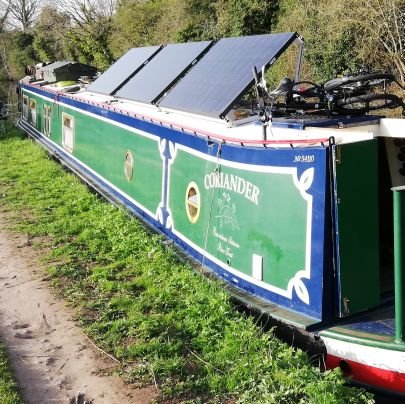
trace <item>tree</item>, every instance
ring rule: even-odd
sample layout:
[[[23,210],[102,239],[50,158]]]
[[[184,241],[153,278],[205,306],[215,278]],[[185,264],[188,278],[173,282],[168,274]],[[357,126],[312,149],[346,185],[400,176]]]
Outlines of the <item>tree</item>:
[[[101,69],[104,69],[110,65],[112,61],[112,56],[109,45],[109,41],[113,28],[113,16],[115,8],[115,0],[79,0],[75,1],[65,0],[60,0],[60,9],[70,17],[70,26],[66,33],[68,53],[76,60],[85,63],[92,64]]]
[[[2,12],[0,16],[0,34],[4,32],[5,30],[6,25],[10,9],[8,5],[7,6],[6,8],[2,10]]]
[[[217,14],[216,7],[217,1],[201,0],[184,0],[183,13],[183,24],[179,28],[176,34],[176,40],[180,42],[197,41],[213,39],[216,37]]]
[[[8,60],[10,64],[12,77],[19,78],[24,76],[24,70],[25,66],[30,65],[36,63],[36,56],[33,47],[34,36],[30,33],[18,31],[13,31],[15,32],[10,33],[8,38],[9,46]]]
[[[58,3],[59,9],[63,12],[69,15],[73,23],[84,29],[95,20],[98,21],[107,21],[111,19],[114,13],[116,5],[116,0],[78,0],[74,1],[68,0],[59,0]]]
[[[271,32],[274,17],[278,8],[278,0],[219,0],[216,4],[217,19],[216,34],[218,37],[237,36],[246,35],[263,34]]]
[[[20,29],[24,32],[28,30],[32,25],[38,12],[39,8],[40,0],[0,0],[0,8],[3,10],[8,10],[8,17],[7,21],[10,26],[14,28]]]
[[[352,1],[348,10],[348,14],[352,20],[357,22],[359,42],[360,46],[359,51],[363,58],[376,65],[383,67],[391,66],[397,73],[402,83],[405,83],[405,0],[362,0]]]
[[[164,14],[164,8],[161,0],[153,0],[140,2],[128,1],[121,1],[117,6],[117,10],[114,19],[114,26],[115,28],[112,40],[113,53],[117,56],[121,55],[129,49],[133,47],[157,44],[156,34],[159,30],[157,27]]]
[[[58,11],[58,9],[52,6],[45,6],[41,11],[34,26],[34,32],[35,36],[33,44],[36,53],[40,61],[48,61],[66,59],[66,33],[70,27],[70,17],[65,13]]]
[[[281,9],[276,29],[283,31],[299,31],[306,40],[306,58],[309,63],[313,78],[317,80],[327,79],[338,73],[353,72],[364,64],[371,70],[380,69],[395,71],[403,83],[405,81],[405,0],[336,0],[332,2],[325,0],[280,0]]]
[[[304,68],[310,78],[317,81],[323,81],[335,77],[339,74],[357,70],[363,63],[357,51],[356,22],[347,19],[347,1],[339,0],[332,2],[325,0],[281,0],[280,5],[280,11],[275,29],[279,31],[297,31],[305,38],[305,64]]]

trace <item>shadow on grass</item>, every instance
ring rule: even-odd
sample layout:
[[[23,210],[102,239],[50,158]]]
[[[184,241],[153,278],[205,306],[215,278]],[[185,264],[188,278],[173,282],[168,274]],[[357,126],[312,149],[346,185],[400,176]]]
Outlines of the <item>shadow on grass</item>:
[[[11,121],[5,120],[0,120],[0,141],[2,141],[12,139],[22,139],[27,138],[27,135],[15,126]]]

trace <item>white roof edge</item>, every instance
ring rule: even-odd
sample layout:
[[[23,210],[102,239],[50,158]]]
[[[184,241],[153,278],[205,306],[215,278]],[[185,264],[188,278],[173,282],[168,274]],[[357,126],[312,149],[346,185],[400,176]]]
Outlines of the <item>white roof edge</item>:
[[[396,137],[405,138],[405,119],[397,118],[398,119],[388,118],[384,118],[380,120],[379,132],[379,136],[386,137]]]

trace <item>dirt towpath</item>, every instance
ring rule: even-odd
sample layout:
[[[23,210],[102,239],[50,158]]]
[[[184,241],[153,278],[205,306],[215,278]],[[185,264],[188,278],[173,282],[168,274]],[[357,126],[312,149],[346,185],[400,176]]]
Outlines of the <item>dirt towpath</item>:
[[[28,403],[95,403],[151,403],[156,396],[156,392],[153,388],[134,389],[124,384],[120,378],[108,375],[117,364],[95,348],[72,319],[73,313],[62,301],[54,296],[48,288],[45,280],[46,272],[40,266],[36,255],[30,246],[26,236],[9,233],[5,229],[5,219],[0,212],[0,337],[8,346],[10,360],[18,383],[21,388],[24,400]]]

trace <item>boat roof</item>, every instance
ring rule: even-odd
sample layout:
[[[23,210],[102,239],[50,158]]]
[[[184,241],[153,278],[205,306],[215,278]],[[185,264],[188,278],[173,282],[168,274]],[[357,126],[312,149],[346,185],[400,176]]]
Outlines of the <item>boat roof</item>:
[[[65,66],[70,64],[73,62],[67,61],[56,61],[41,67],[43,69],[50,70],[54,70],[63,66]]]
[[[300,37],[294,32],[283,33],[225,38],[216,41],[206,41],[176,44],[169,44],[165,46],[151,46],[131,49],[88,87],[89,91],[159,106],[163,108],[215,118],[225,118],[235,103],[239,101],[253,85],[254,79],[252,72],[253,67],[260,71],[271,66],[288,47]]]
[[[51,83],[44,81],[32,81],[31,77],[24,78],[21,82],[55,93],[55,102],[59,102],[58,95],[62,94],[66,97],[160,125],[179,130],[185,133],[223,142],[255,146],[274,147],[306,146],[326,144],[332,137],[337,144],[363,141],[377,137],[402,136],[405,120],[388,120],[373,116],[327,116],[294,118],[290,117],[273,118],[264,125],[259,115],[239,102],[254,85],[253,66],[259,71],[267,70],[293,42],[298,44],[302,50],[303,40],[296,32],[225,38],[215,41],[205,41],[132,48],[99,77],[88,85],[61,87],[59,83]],[[298,54],[297,68],[298,74],[302,57]],[[58,65],[54,63],[45,67],[50,68]],[[62,65],[70,62],[56,62]]]

